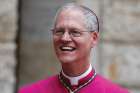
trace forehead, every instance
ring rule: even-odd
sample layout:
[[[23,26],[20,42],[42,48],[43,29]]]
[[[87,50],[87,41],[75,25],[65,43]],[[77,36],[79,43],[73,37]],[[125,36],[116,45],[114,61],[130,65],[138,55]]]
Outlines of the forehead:
[[[82,11],[76,10],[67,9],[62,11],[58,14],[58,15],[56,19],[55,26],[56,27],[61,27],[70,26],[80,28],[82,27],[83,29],[85,26],[85,22],[84,24],[85,20],[84,22],[84,16]]]

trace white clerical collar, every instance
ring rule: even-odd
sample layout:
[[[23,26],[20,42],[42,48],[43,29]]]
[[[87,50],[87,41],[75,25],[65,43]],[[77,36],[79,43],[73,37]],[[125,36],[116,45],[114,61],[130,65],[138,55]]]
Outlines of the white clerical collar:
[[[87,71],[86,71],[82,74],[79,76],[75,77],[71,77],[67,75],[63,72],[63,69],[62,71],[62,75],[70,80],[71,85],[78,85],[78,81],[86,76],[92,71],[92,68],[91,63],[90,65]]]

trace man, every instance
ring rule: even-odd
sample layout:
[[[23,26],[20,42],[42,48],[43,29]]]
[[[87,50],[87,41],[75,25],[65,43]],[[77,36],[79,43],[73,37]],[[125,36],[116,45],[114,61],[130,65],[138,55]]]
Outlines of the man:
[[[88,8],[84,6],[76,4],[70,3],[72,4],[67,4],[60,9],[57,14],[55,19],[54,28],[52,29],[53,37],[53,42],[55,51],[58,58],[61,64],[62,68],[61,73],[60,71],[59,75],[53,76],[45,80],[43,80],[21,88],[19,92],[20,93],[128,93],[128,91],[109,81],[105,79],[101,76],[97,74],[96,75],[95,69],[92,68],[90,61],[90,53],[92,48],[94,48],[97,43],[99,35],[99,26],[98,19],[94,12],[92,11]]]

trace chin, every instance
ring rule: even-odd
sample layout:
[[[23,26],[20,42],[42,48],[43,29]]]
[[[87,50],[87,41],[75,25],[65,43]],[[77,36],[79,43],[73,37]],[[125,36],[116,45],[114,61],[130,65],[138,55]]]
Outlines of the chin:
[[[58,58],[61,63],[71,63],[76,61],[76,59],[71,57],[60,57],[62,58]]]

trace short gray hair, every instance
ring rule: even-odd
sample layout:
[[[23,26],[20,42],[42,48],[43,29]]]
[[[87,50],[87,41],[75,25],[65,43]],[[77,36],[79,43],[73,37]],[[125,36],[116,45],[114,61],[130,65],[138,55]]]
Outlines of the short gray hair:
[[[99,32],[99,23],[98,18],[94,12],[92,10],[85,6],[74,3],[70,3],[66,4],[60,8],[57,12],[56,17],[55,15],[55,20],[53,21],[56,21],[56,19],[60,12],[64,11],[62,10],[71,9],[77,9],[81,11],[82,12],[83,12],[85,19],[85,24],[88,30],[91,31],[95,31]]]

